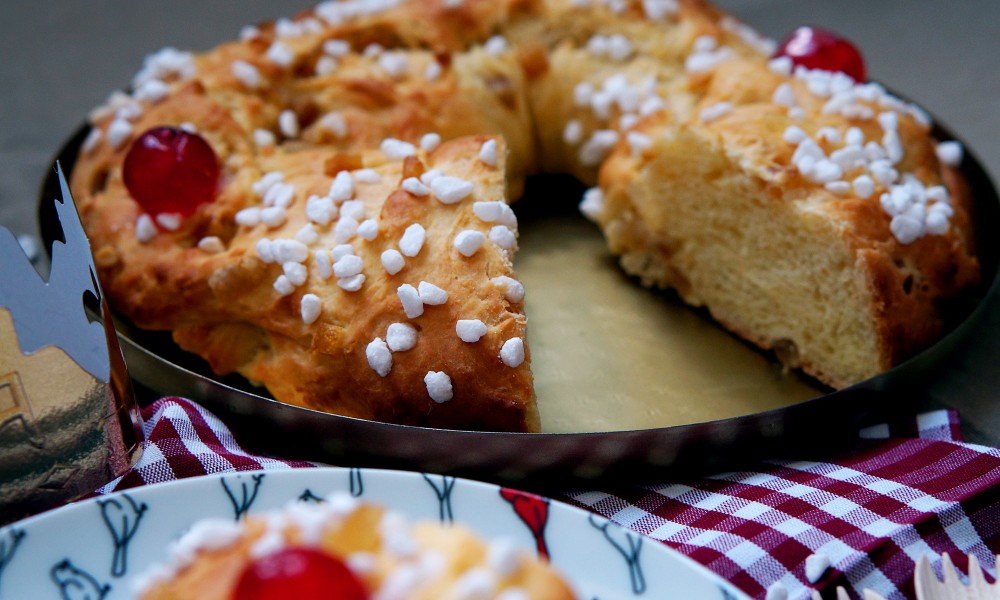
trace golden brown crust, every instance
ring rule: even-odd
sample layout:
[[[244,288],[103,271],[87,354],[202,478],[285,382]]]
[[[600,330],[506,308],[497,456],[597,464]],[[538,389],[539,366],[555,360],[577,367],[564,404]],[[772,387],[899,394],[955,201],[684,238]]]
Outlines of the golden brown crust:
[[[874,292],[876,307],[875,320],[879,325],[886,368],[902,362],[935,341],[956,316],[968,309],[967,300],[962,297],[980,281],[980,274],[970,220],[973,199],[963,179],[954,169],[944,168],[943,175],[951,194],[951,203],[955,210],[948,235],[944,237],[926,237],[904,246],[893,238],[887,238],[882,253],[872,248],[861,250]]]
[[[139,242],[135,226],[142,212],[122,185],[121,162],[129,144],[100,143],[84,150],[73,174],[73,187],[111,303],[142,327],[172,330],[179,345],[201,355],[219,372],[238,371],[285,402],[355,417],[437,427],[534,431],[540,428],[531,385],[530,353],[514,368],[499,358],[504,341],[526,336],[522,301],[509,301],[492,277],[513,277],[511,253],[488,241],[472,258],[459,255],[451,243],[466,228],[487,234],[493,225],[475,216],[471,202],[517,198],[526,175],[539,171],[567,172],[601,188],[605,202],[591,211],[626,270],[650,285],[675,287],[686,302],[705,306],[721,324],[836,388],[852,384],[893,366],[939,337],[949,317],[949,307],[979,281],[968,216],[971,201],[959,178],[939,163],[927,126],[911,108],[868,87],[854,114],[830,106],[833,91],[816,92],[816,82],[769,67],[760,37],[703,1],[682,0],[674,12],[646,15],[642,3],[581,8],[569,0],[466,1],[455,8],[437,0],[413,0],[373,12],[337,16],[337,2],[291,21],[262,25],[255,35],[191,58],[193,74],[164,76],[171,92],[128,118],[133,135],[155,125],[191,125],[207,139],[223,163],[220,195],[172,231]],[[947,230],[901,242],[879,197],[895,184],[878,184],[866,198],[849,188],[858,166],[834,189],[799,170],[796,145],[785,138],[793,125],[812,136],[855,129],[866,141],[885,142],[881,112],[893,112],[901,153],[891,164],[897,183],[912,180],[923,190],[946,184],[952,213]],[[359,253],[366,278],[361,292],[347,292],[308,261],[309,280],[285,295],[274,288],[284,266],[260,259],[259,240],[294,239],[308,223],[303,209],[310,195],[325,196],[339,172],[374,168],[382,182],[355,186],[366,217],[378,220],[377,238],[337,240],[336,221],[317,225],[309,256],[348,240]],[[236,225],[236,214],[262,205],[252,188],[271,171],[296,188],[287,219],[282,225]],[[435,169],[474,183],[474,194],[455,205],[404,191],[400,182]],[[366,350],[394,322],[418,327],[417,346],[393,354],[390,373],[379,376]],[[388,275],[379,260],[414,222],[427,228],[427,244],[397,275]],[[407,318],[396,289],[422,280],[447,290],[448,302]],[[388,158],[378,148],[387,137],[416,144],[431,131],[447,143],[404,160]],[[439,370],[450,376],[454,399],[435,402],[423,377]],[[454,330],[459,319],[480,319],[489,330],[479,343],[462,342]],[[307,325],[299,309],[305,293],[321,298],[321,317]],[[499,165],[487,166],[476,157],[488,138],[499,146]],[[110,142],[114,109],[95,115],[94,124]],[[217,237],[225,250],[213,254],[197,246],[206,237]],[[278,122],[290,109],[301,132],[284,132]],[[252,66],[255,83],[234,69],[236,62]],[[842,142],[820,141],[821,152],[832,155]],[[328,39],[348,43],[347,52],[329,49]]]
[[[500,360],[500,348],[509,338],[526,338],[522,305],[506,300],[503,288],[489,281],[494,277],[513,275],[508,252],[490,243],[470,258],[460,255],[451,244],[462,229],[488,230],[488,225],[473,215],[472,202],[503,197],[503,165],[488,167],[475,158],[487,136],[465,138],[443,145],[427,157],[427,165],[478,184],[473,198],[449,207],[429,197],[417,197],[399,189],[402,162],[388,163],[378,169],[382,183],[358,187],[357,195],[378,219],[380,235],[373,241],[353,239],[368,276],[360,293],[340,289],[334,276],[324,280],[313,272],[307,285],[284,297],[276,293],[272,285],[282,272],[281,264],[265,264],[252,249],[261,237],[290,238],[306,224],[304,214],[291,215],[282,227],[269,230],[262,225],[224,237],[228,250],[213,255],[162,234],[151,243],[137,243],[134,235],[117,238],[121,246],[99,245],[99,253],[129,257],[107,271],[109,293],[115,305],[131,307],[130,316],[141,326],[173,330],[179,346],[205,357],[217,372],[238,371],[251,380],[266,383],[273,394],[285,402],[359,418],[448,428],[538,430],[538,417],[534,404],[528,358],[515,369]],[[323,162],[304,151],[264,159],[265,170],[285,172],[285,181],[301,189],[297,202],[330,187],[332,178],[317,170]],[[385,338],[390,323],[410,323],[420,331],[414,349],[393,353],[392,370],[383,378],[369,365],[365,348],[376,338]],[[406,228],[417,222],[426,229],[427,241],[401,272],[390,276],[379,263],[382,252],[396,247]],[[449,301],[441,306],[427,306],[423,315],[408,319],[395,290],[404,283],[416,286],[424,280],[448,291]],[[429,396],[423,377],[430,371],[442,371],[451,377],[455,400],[438,404]],[[454,332],[458,319],[480,319],[489,329],[479,343],[462,342]],[[323,313],[314,324],[304,324],[298,306],[306,292],[324,299]],[[233,190],[235,181],[210,208],[222,212],[228,197],[246,198]],[[108,194],[124,205],[135,204],[111,182]],[[100,226],[112,226],[105,212]],[[119,226],[127,226],[131,218],[127,212]],[[189,232],[178,232],[175,237],[191,239]],[[102,208],[116,210],[110,200]],[[218,232],[209,224],[206,234]],[[319,247],[335,245],[329,239]]]

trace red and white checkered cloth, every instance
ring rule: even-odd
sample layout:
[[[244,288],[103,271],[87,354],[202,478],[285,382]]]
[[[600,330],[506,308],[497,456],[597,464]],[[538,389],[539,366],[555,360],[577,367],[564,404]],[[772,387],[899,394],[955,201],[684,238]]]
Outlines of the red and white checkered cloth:
[[[975,555],[981,564],[994,566],[994,555],[1000,554],[1000,450],[963,443],[954,412],[943,410],[917,416],[906,423],[874,427],[863,431],[856,449],[848,453],[793,461],[775,460],[763,462],[756,469],[659,484],[567,492],[555,498],[592,510],[630,529],[660,541],[703,564],[755,598],[809,599],[815,589],[832,599],[839,585],[858,598],[865,587],[891,600],[913,598],[913,570],[919,556],[938,557],[946,551],[960,569],[967,569],[966,554]],[[209,473],[316,466],[312,463],[252,455],[240,447],[226,426],[202,407],[183,399],[165,398],[144,409],[146,445],[141,460],[129,473],[97,492],[105,493],[136,486]],[[934,561],[940,577],[940,559]]]

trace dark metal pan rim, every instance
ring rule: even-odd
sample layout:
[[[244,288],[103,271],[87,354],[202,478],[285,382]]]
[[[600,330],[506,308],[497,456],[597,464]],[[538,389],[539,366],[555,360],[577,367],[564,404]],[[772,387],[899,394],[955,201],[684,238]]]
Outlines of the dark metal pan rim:
[[[974,305],[968,313],[933,345],[886,372],[842,390],[828,392],[789,406],[722,420],[660,428],[572,433],[510,433],[449,430],[374,422],[287,405],[179,365],[130,338],[125,326],[119,328],[119,335],[132,378],[160,394],[189,397],[213,411],[254,445],[265,451],[344,464],[408,468],[492,479],[514,480],[565,475],[576,478],[607,474],[609,468],[622,475],[653,467],[680,469],[734,466],[744,460],[804,443],[819,446],[836,446],[850,438],[858,426],[887,415],[900,391],[918,389],[945,363],[975,327],[999,287],[1000,239],[985,233],[1000,223],[1000,201],[993,183],[972,151],[966,146],[961,168],[974,198],[974,220],[983,278]],[[57,160],[68,173],[90,128],[84,124],[59,150],[40,193],[39,218],[43,239],[49,249],[53,238],[51,199],[59,196],[54,167]],[[937,140],[957,139],[938,123],[932,132]]]

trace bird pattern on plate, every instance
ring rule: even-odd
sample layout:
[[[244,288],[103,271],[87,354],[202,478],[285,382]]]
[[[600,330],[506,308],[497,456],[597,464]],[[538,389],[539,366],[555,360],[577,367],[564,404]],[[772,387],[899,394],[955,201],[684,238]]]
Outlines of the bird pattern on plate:
[[[31,597],[70,600],[123,600],[131,597],[131,577],[166,557],[165,548],[197,520],[206,517],[230,517],[238,521],[248,514],[280,506],[290,501],[321,502],[333,491],[348,491],[354,496],[391,507],[415,520],[436,519],[445,524],[463,523],[487,538],[506,537],[546,559],[568,577],[582,600],[611,600],[619,598],[714,598],[724,600],[746,598],[740,591],[687,558],[589,512],[524,491],[437,474],[353,468],[322,468],[281,471],[244,472],[195,478],[135,489],[89,500],[0,528],[0,600]]]

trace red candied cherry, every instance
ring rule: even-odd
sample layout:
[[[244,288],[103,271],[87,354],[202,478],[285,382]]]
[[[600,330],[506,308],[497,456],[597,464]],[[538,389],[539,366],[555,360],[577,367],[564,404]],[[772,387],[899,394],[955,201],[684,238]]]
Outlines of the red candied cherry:
[[[218,160],[211,146],[198,134],[173,127],[150,128],[133,142],[124,160],[123,175],[125,185],[129,192],[144,211],[153,216],[165,213],[173,213],[189,216],[202,204],[212,201],[216,195],[220,168]]]
[[[288,547],[254,560],[243,571],[232,594],[231,600],[368,600],[369,595],[364,586],[354,573],[337,557],[315,549],[300,547]]]
[[[792,60],[793,64],[812,69],[843,72],[857,82],[866,82],[866,71],[862,55],[851,42],[831,32],[815,27],[804,26],[797,29],[782,41],[774,55],[776,57],[786,56]]]

